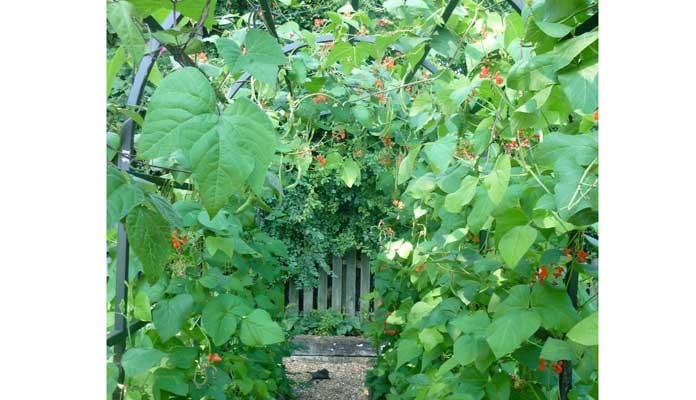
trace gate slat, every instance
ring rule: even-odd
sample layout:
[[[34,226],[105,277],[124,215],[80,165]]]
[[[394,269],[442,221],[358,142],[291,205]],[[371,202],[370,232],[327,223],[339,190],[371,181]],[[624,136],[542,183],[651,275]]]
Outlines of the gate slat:
[[[345,309],[346,314],[351,316],[355,314],[356,284],[356,251],[353,250],[347,253],[347,259],[346,280],[346,300]]]
[[[317,295],[317,309],[320,311],[325,311],[327,307],[327,299],[328,281],[328,277],[326,272],[320,269],[319,274],[319,283]]]
[[[298,315],[298,306],[299,308],[298,299],[299,295],[294,283],[291,280],[288,285],[288,289],[289,289],[287,309],[289,315]]]
[[[332,309],[339,312],[341,311],[342,287],[342,259],[337,256],[333,256],[333,271],[334,277],[332,277],[332,297],[331,301],[332,305]]]
[[[370,269],[369,260],[366,254],[361,253],[360,262],[360,270],[361,274],[360,281],[360,295],[361,299],[368,293],[370,292]],[[360,304],[360,311],[365,312],[369,311],[369,301],[361,300]]]
[[[307,288],[303,289],[303,314],[306,315],[313,309],[313,288],[309,287],[311,288]]]

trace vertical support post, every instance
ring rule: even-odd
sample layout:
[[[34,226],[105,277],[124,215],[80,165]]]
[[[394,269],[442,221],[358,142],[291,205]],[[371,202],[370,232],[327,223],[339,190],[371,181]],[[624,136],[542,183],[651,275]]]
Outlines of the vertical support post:
[[[341,304],[342,302],[342,280],[343,276],[342,271],[342,260],[339,256],[334,256],[332,264],[334,277],[333,275],[332,280],[332,308],[334,311],[341,312],[342,310]]]
[[[369,259],[365,253],[361,253],[360,260],[360,299],[361,297],[360,306],[360,312],[364,314],[369,312],[369,307],[370,303],[368,300],[364,300],[364,296],[366,296],[370,291],[370,270]]]
[[[317,310],[321,311],[325,311],[327,307],[328,278],[327,273],[323,270],[319,270],[319,283],[317,293]]]
[[[355,309],[356,295],[355,295],[357,283],[356,274],[356,250],[352,250],[347,253],[346,264],[346,299],[345,310],[346,314],[351,316],[355,314]]]
[[[559,394],[561,400],[568,400],[568,394],[572,387],[572,360],[563,360],[563,368],[562,372],[559,376]],[[568,269],[569,273],[566,281],[567,293],[571,301],[574,308],[577,309],[578,305],[578,282],[579,276],[578,271],[572,268],[572,260]],[[582,231],[571,231],[569,235],[569,247],[579,244]]]

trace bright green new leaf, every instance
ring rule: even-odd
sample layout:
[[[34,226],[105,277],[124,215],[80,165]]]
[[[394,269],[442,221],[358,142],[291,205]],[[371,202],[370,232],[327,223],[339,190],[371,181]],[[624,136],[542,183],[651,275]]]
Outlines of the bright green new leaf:
[[[423,349],[417,342],[415,339],[403,339],[398,342],[397,351],[397,363],[394,369],[398,369],[402,365],[410,361],[418,356],[422,353]]]
[[[466,334],[462,334],[454,343],[453,352],[453,356],[463,367],[475,361],[478,355],[478,347],[475,339],[472,335]]]
[[[277,41],[268,33],[255,29],[251,29],[247,33],[243,43],[246,53],[241,50],[237,43],[229,39],[217,39],[216,45],[225,62],[232,73],[244,71],[249,73],[257,79],[275,88],[278,72],[278,66],[288,62],[288,57],[283,54]]]
[[[506,314],[489,325],[486,332],[486,339],[496,358],[500,358],[514,351],[521,346],[521,344],[534,334],[541,325],[541,320],[538,314],[531,310],[516,310]]]
[[[148,282],[152,284],[158,281],[162,274],[167,263],[172,250],[170,241],[171,237],[171,227],[167,220],[162,217],[159,213],[143,206],[138,206],[130,212],[127,218],[126,225],[130,245],[143,267],[143,271]]]
[[[510,158],[508,154],[501,154],[496,161],[496,162],[491,173],[484,177],[482,182],[483,186],[486,190],[490,200],[495,205],[499,204],[503,198],[507,190],[510,178],[511,169]]]
[[[533,244],[537,237],[537,230],[529,226],[518,226],[513,228],[512,228],[503,236],[498,245],[498,249],[504,261],[509,268],[515,268],[518,263]]]
[[[508,14],[505,18],[504,46],[507,48],[514,39],[521,38],[524,33],[524,27],[523,23],[522,18],[518,13],[513,13]]]
[[[542,325],[545,329],[566,332],[578,322],[580,318],[571,301],[566,291],[560,288],[555,288],[548,284],[541,284],[533,286],[531,303],[532,307],[541,316]]]
[[[119,1],[117,2],[109,2],[107,5],[107,20],[116,32],[128,54],[132,58],[134,65],[138,65],[146,50],[145,41],[138,26],[135,21],[137,17],[135,9],[132,4],[126,1]]]
[[[161,360],[166,354],[156,349],[134,348],[129,348],[123,355],[122,360],[122,364],[124,371],[126,377],[130,378],[138,376],[159,365]]]
[[[567,333],[567,337],[574,342],[586,346],[594,346],[598,345],[598,312],[595,312],[579,322]]]
[[[547,35],[554,38],[562,38],[573,30],[573,26],[566,25],[559,23],[538,21],[534,21],[541,31],[543,31]]]
[[[341,171],[340,176],[342,180],[349,188],[353,186],[360,178],[360,167],[358,163],[351,159],[347,159],[343,162]]]
[[[473,176],[467,176],[461,181],[461,185],[457,191],[446,196],[444,202],[444,209],[449,212],[454,213],[460,212],[462,208],[471,202],[475,196],[478,179]]]
[[[229,340],[237,329],[237,325],[240,317],[245,316],[249,309],[244,300],[236,296],[229,294],[224,294],[215,298],[208,303],[203,310],[201,320],[203,329],[210,335],[213,342],[216,346],[220,346]]]
[[[402,161],[399,166],[397,184],[400,185],[408,181],[410,178],[415,166],[422,144],[413,145],[406,158],[405,157]]]
[[[159,301],[155,307],[153,313],[153,321],[155,328],[159,334],[162,341],[167,341],[179,332],[183,327],[185,321],[193,310],[193,297],[187,293],[182,293],[171,299]]]
[[[129,176],[111,164],[108,164],[107,169],[107,229],[112,227],[120,220],[127,215],[130,211],[144,200],[144,193],[136,184],[132,183]]]
[[[438,344],[443,342],[444,338],[442,334],[434,327],[424,328],[418,335],[420,341],[423,345],[426,351],[430,351],[438,345]]]
[[[546,360],[550,361],[571,360],[571,361],[575,359],[575,354],[572,347],[568,342],[550,337],[546,341],[543,347],[541,352],[540,357]]]
[[[247,316],[242,319],[240,337],[241,342],[248,346],[253,346],[258,347],[283,342],[285,339],[282,328],[275,322],[271,318],[270,314],[264,310],[260,309],[256,309]]]
[[[423,150],[428,160],[432,170],[434,173],[438,174],[446,169],[453,158],[456,149],[457,141],[457,136],[452,133],[441,138],[434,142],[428,143],[424,145]]]
[[[214,256],[218,249],[222,251],[229,257],[233,257],[234,253],[235,246],[235,242],[234,238],[212,236],[208,236],[205,240],[206,248],[209,254]]]
[[[139,291],[135,297],[133,302],[134,312],[133,314],[136,319],[143,321],[152,321],[151,309],[151,305],[147,294],[143,291]]]
[[[108,97],[111,90],[114,81],[118,73],[125,62],[126,57],[126,53],[124,47],[120,46],[116,51],[112,57],[107,64],[107,87],[106,92]]]

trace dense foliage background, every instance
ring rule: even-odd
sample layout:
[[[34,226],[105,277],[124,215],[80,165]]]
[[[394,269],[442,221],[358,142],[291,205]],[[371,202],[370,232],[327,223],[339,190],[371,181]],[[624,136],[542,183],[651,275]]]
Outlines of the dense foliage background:
[[[310,286],[329,256],[357,246],[373,255],[377,306],[365,332],[382,351],[368,380],[374,399],[597,399],[598,168],[597,31],[579,32],[575,29],[597,11],[597,2],[582,0],[533,0],[518,14],[505,2],[461,0],[445,22],[447,2],[435,0],[393,0],[362,4],[357,11],[350,4],[281,2],[269,6],[275,24],[266,24],[259,4],[245,2],[186,0],[175,3],[183,17],[175,29],[158,31],[147,18],[162,22],[173,6],[169,0],[135,0],[108,2],[107,160],[128,157],[132,171],[128,174],[108,163],[109,327],[113,327],[116,225],[122,223],[132,244],[127,318],[149,322],[145,327],[129,336],[121,364],[125,375],[124,398],[288,398],[292,394],[280,360],[289,353],[283,290],[287,279]],[[143,107],[125,106],[132,75],[153,38],[163,43],[145,89]],[[118,156],[119,132],[127,117],[137,124],[134,153]],[[251,80],[230,99],[226,95],[237,78],[248,72]],[[118,370],[110,352],[108,394],[116,390]],[[279,46],[300,39],[308,45],[285,55]],[[438,68],[434,73],[420,68],[423,55]],[[324,34],[333,34],[334,41],[315,43]]]

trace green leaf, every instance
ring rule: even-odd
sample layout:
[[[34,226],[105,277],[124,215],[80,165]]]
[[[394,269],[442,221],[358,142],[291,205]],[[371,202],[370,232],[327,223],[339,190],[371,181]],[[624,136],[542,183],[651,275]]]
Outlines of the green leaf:
[[[464,334],[459,337],[454,343],[453,352],[453,356],[463,367],[475,361],[478,355],[478,347],[475,340],[473,336],[468,334]]]
[[[132,183],[128,175],[111,164],[108,164],[107,169],[107,229],[111,228],[120,220],[127,215],[130,211],[144,200],[144,193],[137,185]]]
[[[524,27],[523,23],[522,18],[518,13],[513,13],[508,14],[505,18],[504,46],[507,48],[514,39],[521,38],[524,33]]]
[[[198,349],[191,347],[176,347],[170,352],[169,359],[169,364],[177,368],[186,369],[190,368],[194,363],[198,355]]]
[[[156,305],[153,312],[153,323],[162,341],[166,341],[178,333],[182,328],[184,323],[193,309],[193,298],[190,294],[182,293],[171,299],[159,301]]]
[[[537,230],[529,226],[518,226],[510,229],[501,239],[498,248],[504,261],[509,268],[515,268],[518,263],[533,244],[537,237]]]
[[[278,66],[288,62],[288,57],[284,55],[277,41],[268,33],[256,29],[252,29],[247,32],[243,44],[246,50],[246,54],[242,54],[240,47],[233,41],[229,39],[217,39],[216,45],[225,62],[232,73],[244,71],[250,73],[253,77],[275,88],[278,74]]]
[[[171,369],[160,368],[155,371],[154,376],[153,390],[156,399],[161,398],[160,391],[162,390],[181,396],[185,396],[188,392],[188,383],[184,371]]]
[[[505,154],[501,154],[496,161],[496,162],[491,173],[484,177],[482,183],[487,192],[491,202],[495,205],[499,204],[503,198],[507,189],[509,183],[511,167],[509,155]]]
[[[166,77],[153,95],[143,128],[139,144],[140,158],[152,158],[169,156],[175,149],[183,149],[192,165],[193,177],[200,191],[203,203],[210,215],[215,215],[228,201],[232,194],[239,192],[246,181],[257,193],[264,184],[267,170],[275,150],[277,141],[272,123],[260,108],[245,98],[239,98],[219,116],[216,110],[216,96],[206,77],[195,68],[184,68],[174,72]]]
[[[283,342],[285,339],[282,328],[275,322],[271,318],[269,313],[261,309],[256,309],[247,316],[242,319],[240,338],[244,345],[258,347]]]
[[[418,342],[414,339],[403,339],[398,342],[397,349],[397,363],[394,369],[396,369],[420,355],[424,349],[416,343]]]
[[[598,30],[588,32],[568,40],[564,41],[557,45],[554,49],[548,56],[552,58],[554,69],[557,71],[571,63],[575,57],[579,55],[582,51],[593,43],[598,40]]]
[[[466,176],[461,182],[459,189],[455,192],[447,195],[444,201],[444,209],[449,212],[454,213],[460,212],[462,208],[471,202],[475,196],[478,179],[473,176]]]
[[[515,112],[528,113],[533,113],[541,109],[549,97],[554,86],[549,86],[543,89],[542,89],[536,93],[533,97],[528,100],[523,104],[516,109]]]
[[[132,59],[134,65],[138,65],[146,49],[145,42],[139,29],[135,22],[137,16],[136,11],[132,4],[126,1],[119,1],[117,2],[109,2],[107,5],[107,19],[109,24],[113,27],[122,43],[122,45]]]
[[[431,169],[435,174],[439,174],[446,169],[453,158],[456,149],[457,141],[457,136],[454,134],[449,134],[434,142],[428,143],[424,145],[424,152],[429,162]]]
[[[580,166],[587,165],[593,161],[597,156],[598,148],[598,136],[596,130],[587,134],[571,135],[559,133],[552,133],[544,137],[543,141],[534,151],[534,158],[540,165],[544,166],[553,167],[559,159],[569,159],[574,160]]]
[[[547,35],[554,38],[562,38],[564,37],[573,30],[573,27],[559,23],[538,21],[534,21],[541,31],[543,31]]]
[[[579,322],[568,331],[567,336],[572,341],[585,346],[598,346],[598,312],[595,312]]]
[[[541,351],[540,357],[546,360],[550,361],[571,360],[571,361],[575,359],[575,354],[570,344],[562,340],[557,339],[550,337],[548,337]]]
[[[494,315],[498,318],[508,312],[518,310],[529,310],[531,298],[529,285],[517,285],[510,288],[508,297],[498,305],[495,311],[496,315]]]
[[[408,155],[404,158],[399,166],[397,184],[400,185],[408,181],[410,178],[415,166],[422,144],[419,144],[412,146],[412,147]]]
[[[216,346],[220,346],[229,340],[237,329],[237,325],[240,317],[245,316],[250,310],[248,306],[244,300],[236,296],[228,294],[224,294],[217,297],[208,303],[203,310],[201,319],[203,329],[210,335],[213,342]]]
[[[574,110],[578,111],[585,114],[591,114],[594,110],[598,108],[598,63],[571,70],[562,73],[558,75],[558,79],[562,88]]]
[[[171,228],[168,222],[157,212],[143,206],[138,206],[129,213],[126,226],[130,245],[141,263],[143,267],[143,271],[148,282],[152,284],[159,280],[167,263],[172,250],[170,241],[171,237]]]
[[[110,94],[114,81],[118,73],[125,62],[126,57],[125,48],[121,45],[116,51],[112,57],[107,64],[107,85],[106,92],[107,96]]]
[[[209,236],[205,240],[205,245],[207,250],[213,257],[218,250],[222,251],[229,257],[234,257],[235,242],[234,238],[225,237]]]
[[[463,315],[451,321],[451,324],[461,330],[463,334],[472,334],[476,336],[481,336],[485,335],[486,330],[490,323],[490,319],[485,311],[479,310],[470,315]]]
[[[566,332],[580,319],[567,293],[561,288],[556,289],[547,284],[534,285],[531,302],[533,309],[537,311],[541,318],[542,325],[545,329]]]
[[[514,351],[521,346],[521,344],[534,334],[540,326],[541,320],[538,314],[531,310],[516,310],[506,314],[489,325],[486,332],[486,339],[496,358],[500,358]]]
[[[119,372],[119,368],[113,363],[109,362],[107,365],[107,398],[112,398],[112,396],[117,387],[118,381]]]
[[[165,353],[155,349],[134,348],[130,348],[123,354],[122,361],[122,365],[124,370],[125,376],[129,378],[141,375],[160,364],[161,359],[165,356]]]
[[[148,193],[148,198],[150,202],[161,215],[169,222],[172,227],[179,229],[183,229],[183,225],[180,217],[166,198],[154,193]]]
[[[133,304],[134,309],[133,316],[137,319],[143,321],[152,321],[151,309],[151,305],[148,297],[146,293],[141,291],[142,292],[138,292],[134,299]]]
[[[444,339],[442,334],[438,331],[436,327],[431,327],[423,329],[418,336],[420,341],[423,345],[426,351],[430,351],[434,348],[440,343],[442,343]]]
[[[107,160],[112,160],[117,152],[120,146],[120,137],[117,133],[109,131],[107,134]]]
[[[352,187],[356,181],[359,181],[361,175],[360,170],[358,163],[351,159],[347,159],[343,162],[340,177],[347,187]]]
[[[486,385],[486,391],[487,399],[492,400],[510,400],[511,385],[511,381],[508,374],[502,373],[498,373],[493,375],[490,381]]]

